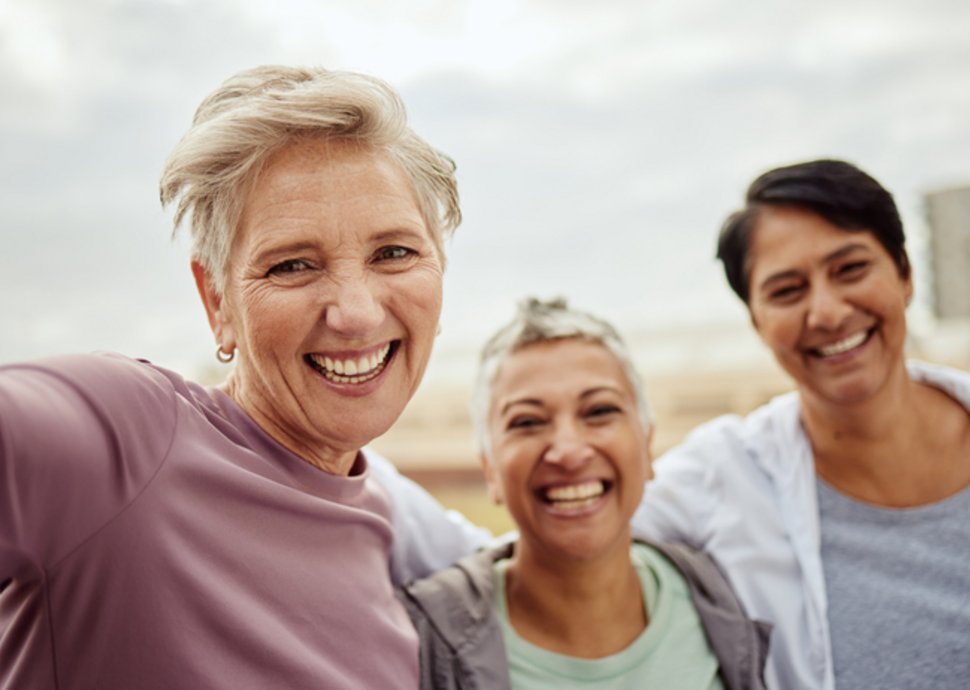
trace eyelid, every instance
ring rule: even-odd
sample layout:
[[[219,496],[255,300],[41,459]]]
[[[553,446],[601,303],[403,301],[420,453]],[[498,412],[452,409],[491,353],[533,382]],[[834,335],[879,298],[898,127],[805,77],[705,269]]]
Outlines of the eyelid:
[[[312,266],[307,260],[300,258],[290,258],[274,263],[267,271],[267,275],[276,275],[290,273],[294,273],[308,269]],[[286,270],[288,269],[295,269],[293,270]]]
[[[375,260],[403,260],[417,256],[421,253],[417,249],[406,245],[398,244],[392,244],[383,246],[377,249],[373,255]]]
[[[514,430],[524,428],[529,428],[543,424],[545,420],[541,417],[537,415],[527,414],[522,414],[520,415],[514,415],[505,422],[505,426],[506,430]]]
[[[601,402],[590,405],[584,412],[584,416],[595,418],[603,418],[624,413],[626,407],[620,404],[611,402]]]

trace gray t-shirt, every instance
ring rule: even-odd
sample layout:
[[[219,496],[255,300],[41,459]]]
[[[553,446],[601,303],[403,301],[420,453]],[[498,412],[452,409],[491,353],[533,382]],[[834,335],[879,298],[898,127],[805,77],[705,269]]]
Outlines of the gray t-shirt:
[[[846,497],[819,479],[818,490],[821,525],[821,552],[826,584],[836,686],[838,690],[869,689],[890,690],[942,690],[970,688],[970,489],[932,505],[905,509],[890,509],[872,506]]]

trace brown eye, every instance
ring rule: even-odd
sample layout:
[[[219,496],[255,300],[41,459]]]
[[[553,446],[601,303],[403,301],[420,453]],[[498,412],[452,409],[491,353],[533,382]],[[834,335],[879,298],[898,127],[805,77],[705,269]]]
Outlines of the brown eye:
[[[840,277],[851,279],[863,275],[870,263],[866,261],[857,261],[846,264],[839,268],[838,273]]]
[[[611,404],[600,404],[594,406],[587,411],[586,416],[589,417],[603,417],[618,413],[622,411],[618,406]]]
[[[535,428],[543,424],[543,420],[541,418],[534,416],[517,416],[508,421],[507,430],[521,429],[525,430]]]
[[[770,291],[769,298],[772,302],[785,303],[795,301],[801,294],[803,289],[803,285],[784,285]]]

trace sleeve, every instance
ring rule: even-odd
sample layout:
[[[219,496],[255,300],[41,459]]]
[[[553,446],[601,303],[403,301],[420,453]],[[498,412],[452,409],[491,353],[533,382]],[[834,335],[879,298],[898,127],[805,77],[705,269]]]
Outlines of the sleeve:
[[[0,367],[0,579],[28,579],[57,563],[114,516],[138,494],[156,470],[171,441],[174,412],[172,393],[149,374],[148,366],[120,357],[83,355],[46,360],[42,362]]]
[[[368,464],[375,477],[390,497],[394,539],[391,558],[391,575],[395,584],[403,584],[449,566],[461,558],[490,543],[491,535],[488,530],[474,525],[457,511],[447,510],[425,490],[415,482],[400,474],[389,461],[370,449],[366,449]]]
[[[712,534],[712,522],[720,494],[716,473],[719,448],[728,453],[728,445],[722,444],[723,424],[731,421],[725,418],[700,427],[689,435],[682,444],[674,447],[654,462],[654,478],[647,482],[642,500],[632,520],[632,530],[635,538],[682,543],[702,550]]]

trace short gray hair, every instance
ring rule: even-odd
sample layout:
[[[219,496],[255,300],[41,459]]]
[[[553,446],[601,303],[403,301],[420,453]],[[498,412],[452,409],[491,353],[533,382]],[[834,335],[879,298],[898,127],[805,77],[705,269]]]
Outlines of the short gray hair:
[[[383,81],[363,74],[314,68],[305,69],[280,66],[263,66],[243,71],[228,79],[199,105],[190,128],[171,153],[160,179],[160,196],[163,207],[178,198],[173,235],[187,215],[191,215],[192,256],[213,276],[220,291],[224,288],[229,252],[246,197],[266,161],[279,150],[302,139],[320,137],[347,140],[391,155],[404,169],[414,185],[421,212],[443,263],[443,240],[461,221],[454,161],[425,142],[407,126],[405,106],[399,95]]]
[[[501,365],[508,356],[531,344],[570,339],[579,339],[604,346],[612,353],[621,366],[633,390],[638,413],[646,429],[652,422],[642,380],[633,363],[628,349],[618,332],[610,323],[591,314],[568,307],[566,299],[558,298],[546,301],[531,297],[522,301],[513,320],[497,331],[486,343],[481,353],[477,377],[471,401],[471,415],[481,451],[489,458],[491,451],[487,430],[487,423],[494,380]]]

